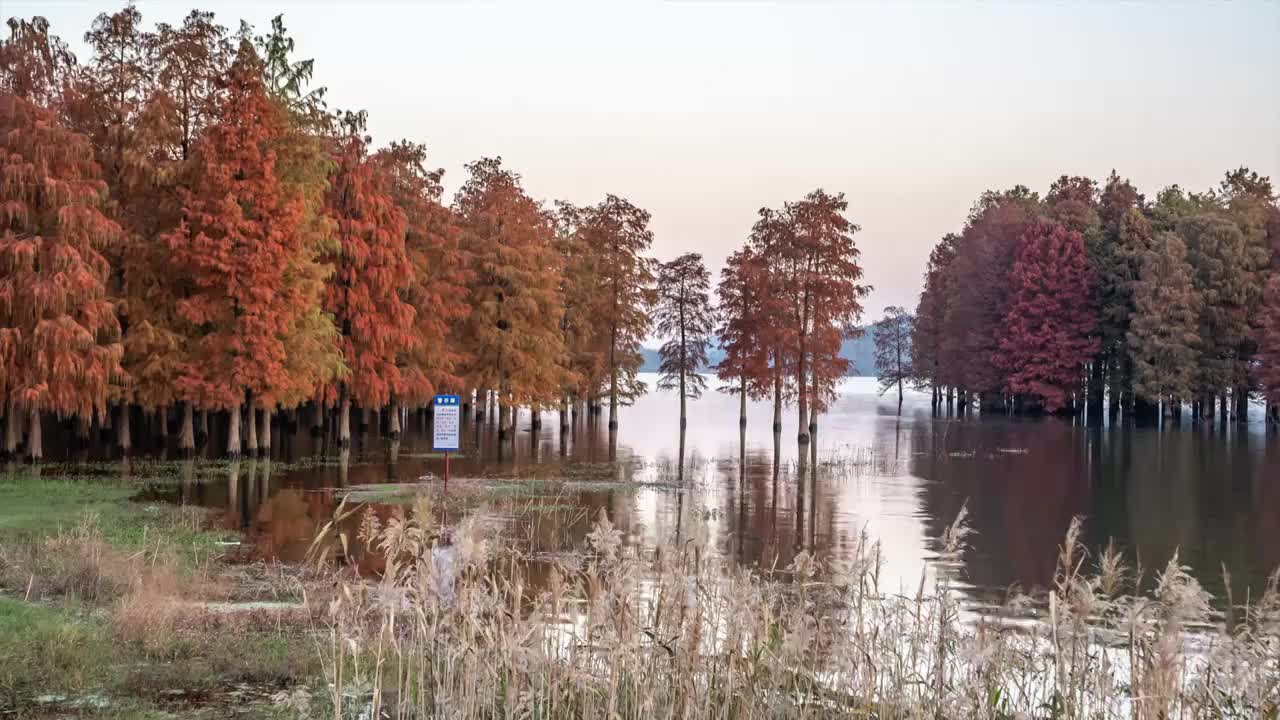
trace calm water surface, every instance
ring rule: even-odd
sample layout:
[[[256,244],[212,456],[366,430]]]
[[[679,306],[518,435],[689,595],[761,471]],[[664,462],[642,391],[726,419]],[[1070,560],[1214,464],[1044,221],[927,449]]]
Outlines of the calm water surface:
[[[668,539],[702,538],[713,550],[746,565],[783,568],[801,549],[832,559],[848,558],[862,532],[882,543],[884,588],[911,590],[943,571],[977,603],[997,602],[1014,586],[1033,591],[1052,582],[1058,547],[1073,516],[1084,517],[1085,543],[1095,552],[1113,538],[1136,566],[1161,567],[1177,549],[1211,593],[1223,595],[1222,566],[1229,567],[1236,603],[1260,592],[1268,574],[1280,566],[1280,441],[1258,421],[1245,428],[1088,428],[1060,419],[931,418],[928,395],[912,393],[898,418],[895,397],[877,397],[871,377],[844,380],[837,404],[819,420],[817,463],[800,476],[794,414],[786,416],[776,466],[770,404],[750,405],[745,447],[740,444],[737,399],[713,391],[691,404],[683,473],[679,472],[678,401],[671,393],[652,392],[621,413],[615,461],[611,463],[606,421],[581,418],[562,442],[555,413],[548,413],[536,433],[524,412],[514,440],[499,446],[491,423],[465,422],[463,457],[453,459],[450,492],[464,496],[505,477],[510,497],[466,505],[453,516],[478,512],[495,532],[514,532],[535,552],[554,553],[580,544],[602,509],[630,542],[649,545]],[[278,432],[272,461],[245,461],[233,465],[226,478],[182,487],[182,500],[226,509],[227,523],[240,528],[260,556],[300,560],[316,531],[332,514],[339,488],[440,477],[444,461],[430,455],[430,437],[416,416],[396,447],[380,436],[376,424],[358,436],[348,458],[337,457],[322,438]],[[975,536],[961,566],[931,564],[941,534],[967,501]],[[574,481],[552,492],[520,492],[564,477]],[[296,466],[305,458],[320,459],[311,467]]]

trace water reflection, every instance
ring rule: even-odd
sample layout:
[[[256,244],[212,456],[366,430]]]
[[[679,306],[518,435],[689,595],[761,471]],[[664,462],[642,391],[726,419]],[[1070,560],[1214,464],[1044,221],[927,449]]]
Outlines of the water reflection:
[[[975,600],[998,600],[1014,584],[1028,590],[1051,583],[1059,544],[1073,516],[1086,517],[1084,541],[1095,551],[1113,538],[1148,575],[1180,549],[1181,557],[1215,596],[1223,594],[1222,565],[1230,567],[1235,598],[1258,595],[1268,573],[1280,564],[1280,443],[1259,422],[1244,428],[1184,424],[1162,430],[1088,426],[1067,421],[932,417],[928,394],[909,394],[899,417],[895,399],[881,401],[872,379],[847,379],[834,406],[816,422],[809,446],[781,440],[768,402],[749,404],[746,429],[738,426],[738,399],[712,391],[690,404],[688,434],[681,439],[675,397],[653,392],[621,411],[620,432],[612,434],[600,413],[571,411],[535,424],[527,410],[515,414],[512,432],[500,436],[498,409],[481,404],[467,412],[463,448],[450,462],[459,495],[489,479],[570,480],[549,496],[488,497],[481,502],[436,508],[449,523],[466,513],[528,545],[530,584],[543,570],[535,560],[581,544],[601,511],[623,531],[626,543],[650,545],[677,538],[705,540],[708,548],[749,566],[784,568],[802,551],[837,560],[849,558],[862,532],[883,543],[885,588],[914,591],[923,576],[944,571]],[[439,482],[444,460],[430,449],[429,417],[410,414],[398,441],[381,436],[385,424],[374,414],[359,417],[351,448],[338,451],[329,422],[314,416],[278,420],[270,457],[227,463],[216,481],[185,463],[172,499],[223,509],[228,526],[240,529],[262,557],[301,561],[316,531],[332,516],[345,488],[392,482]],[[975,533],[963,565],[929,564],[942,530],[967,501]],[[378,560],[355,547],[353,560],[375,570]],[[375,506],[380,517],[406,512],[404,506]],[[796,416],[783,414],[783,433],[794,431]],[[135,470],[125,458],[117,470],[126,477]]]

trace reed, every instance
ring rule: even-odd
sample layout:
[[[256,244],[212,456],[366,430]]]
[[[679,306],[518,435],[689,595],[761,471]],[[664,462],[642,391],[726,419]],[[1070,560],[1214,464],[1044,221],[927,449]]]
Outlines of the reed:
[[[621,535],[602,512],[581,554],[551,560],[546,589],[532,593],[525,582],[532,559],[513,549],[496,546],[467,519],[452,529],[437,527],[426,496],[407,517],[363,524],[359,539],[387,555],[386,572],[374,582],[361,582],[334,568],[337,592],[327,603],[319,644],[327,683],[313,691],[281,694],[281,705],[302,716],[341,718],[777,718],[1275,718],[1280,694],[1280,596],[1274,578],[1261,601],[1224,614],[1212,612],[1208,596],[1176,558],[1155,574],[1153,591],[1138,592],[1140,572],[1128,569],[1113,547],[1091,559],[1079,542],[1080,525],[1074,522],[1062,545],[1056,582],[1043,598],[1013,595],[1002,608],[980,612],[965,608],[944,571],[909,595],[880,589],[880,545],[865,535],[857,538],[849,561],[834,564],[801,552],[787,568],[762,571],[740,567],[692,542],[645,550],[624,546]],[[968,532],[963,515],[947,532],[937,563],[958,562]]]

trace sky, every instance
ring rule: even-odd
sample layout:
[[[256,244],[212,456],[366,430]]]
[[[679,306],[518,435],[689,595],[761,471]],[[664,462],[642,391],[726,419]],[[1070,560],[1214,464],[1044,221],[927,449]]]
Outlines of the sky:
[[[1215,186],[1226,170],[1243,165],[1280,180],[1280,2],[886,4],[822,2],[371,3],[328,2],[199,3],[232,29],[243,19],[265,31],[272,15],[283,13],[300,58],[315,58],[317,84],[328,86],[331,107],[367,110],[375,145],[402,138],[426,143],[451,195],[465,178],[464,164],[484,156],[501,156],[538,200],[594,203],[613,192],[652,212],[656,258],[701,251],[713,271],[744,242],[759,208],[798,199],[817,187],[846,194],[868,283],[874,286],[864,320],[875,321],[887,305],[915,307],[929,250],[944,233],[958,230],[980,192],[1023,184],[1043,194],[1055,178],[1066,173],[1104,179],[1114,168],[1150,196],[1171,183],[1199,191]],[[0,16],[43,15],[84,61],[83,34],[97,14],[123,5],[95,2],[0,0]],[[145,24],[181,21],[191,2],[138,2]]]

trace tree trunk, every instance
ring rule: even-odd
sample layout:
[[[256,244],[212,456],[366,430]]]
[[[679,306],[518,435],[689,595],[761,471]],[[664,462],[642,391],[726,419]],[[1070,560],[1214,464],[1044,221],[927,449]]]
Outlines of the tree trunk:
[[[1235,419],[1237,423],[1244,424],[1248,424],[1249,407],[1248,392],[1247,388],[1239,387],[1234,390],[1235,401]]]
[[[272,410],[268,407],[261,407],[260,441],[259,444],[261,454],[269,457],[272,444],[271,428],[272,414]]]
[[[900,417],[902,411],[903,399],[903,384],[901,378],[897,382],[898,401],[897,406],[897,413]],[[935,408],[936,406],[936,400],[935,402]]]
[[[117,441],[119,449],[126,454],[130,451],[132,446],[130,421],[131,421],[129,403],[122,403],[120,406],[119,417],[116,424],[117,430]]]
[[[349,448],[351,443],[350,420],[350,400],[345,386],[340,389],[338,428],[338,443],[340,448],[344,449]]]
[[[535,406],[531,407],[531,429],[536,432],[536,431],[540,430],[542,424],[541,409]]]
[[[92,429],[92,414],[87,416],[83,415],[77,415],[75,419],[75,425],[76,439],[79,449],[87,449],[90,444],[90,440]]]
[[[401,412],[401,405],[397,402],[393,401],[390,406],[389,411],[390,415],[389,422],[389,435],[392,440],[399,439],[402,431]]]
[[[259,441],[257,425],[257,410],[254,404],[252,393],[250,394],[246,406],[247,423],[246,430],[246,449],[249,456],[257,456],[259,452]]]
[[[1104,357],[1100,354],[1093,358],[1088,379],[1086,413],[1090,424],[1100,424],[1104,408],[1105,371],[1106,363]]]
[[[15,456],[22,437],[22,424],[23,420],[19,413],[14,400],[10,399],[8,403],[6,415],[5,452],[6,456],[11,457]]]
[[[747,426],[747,399],[746,378],[744,374],[740,379],[739,395],[740,397],[740,412],[739,425],[741,430],[745,430]]]
[[[194,450],[195,444],[195,434],[194,411],[192,404],[188,401],[183,403],[183,413],[179,436],[179,444],[180,448],[185,454],[189,454]]]
[[[42,439],[42,420],[40,411],[36,409],[31,409],[29,418],[27,445],[27,456],[33,462],[39,462],[43,458]]]
[[[568,431],[570,422],[568,412],[570,404],[567,396],[561,396],[558,413],[560,431],[563,433]]]
[[[320,437],[323,433],[323,418],[326,410],[324,404],[320,402],[316,402],[311,406],[310,419],[310,434],[313,438]]]
[[[775,436],[780,436],[782,429],[782,392],[781,379],[780,375],[775,374],[774,379],[774,408],[772,429]]]
[[[238,399],[232,406],[229,411],[228,426],[228,434],[227,453],[232,458],[238,458],[241,454],[241,404]]]
[[[157,408],[156,415],[158,423],[158,434],[161,447],[165,447],[167,444],[168,433],[167,418],[167,413],[168,409],[167,405],[161,405]]]
[[[808,409],[808,392],[807,375],[805,367],[805,354],[803,348],[803,337],[797,375],[798,399],[798,429],[797,440],[800,445],[806,445],[809,441],[808,428],[809,424]]]
[[[812,378],[811,396],[811,408],[808,427],[809,437],[812,445],[812,449],[816,454],[816,437],[817,423],[819,412],[819,400],[818,381],[816,368]]]
[[[1223,393],[1219,398],[1220,404],[1220,414],[1219,421],[1224,424],[1230,421],[1230,406],[1227,394]]]

